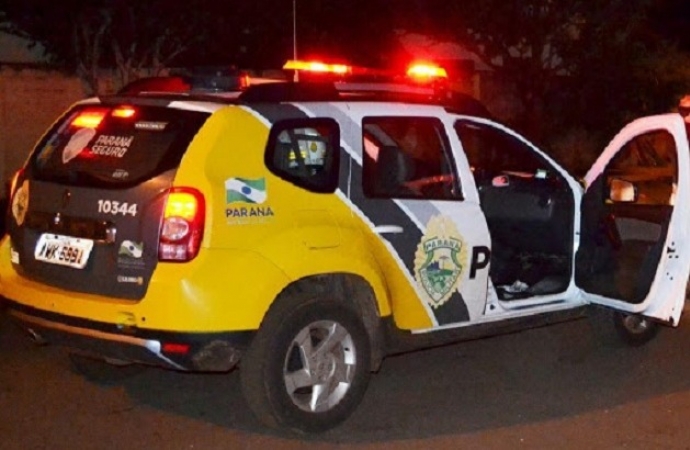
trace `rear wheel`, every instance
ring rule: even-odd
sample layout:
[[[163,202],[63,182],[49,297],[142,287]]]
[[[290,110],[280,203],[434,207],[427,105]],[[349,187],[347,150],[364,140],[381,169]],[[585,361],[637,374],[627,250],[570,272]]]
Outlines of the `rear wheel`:
[[[352,308],[331,300],[310,300],[304,292],[281,299],[268,314],[241,363],[241,379],[243,394],[250,408],[263,423],[271,427],[284,428],[300,432],[319,432],[334,427],[349,417],[359,404],[368,384],[370,373],[370,341],[360,318]]]
[[[593,307],[590,316],[591,322],[599,336],[605,344],[613,346],[627,345],[634,347],[642,346],[656,337],[660,329],[659,324],[644,316],[617,311],[607,308]]]

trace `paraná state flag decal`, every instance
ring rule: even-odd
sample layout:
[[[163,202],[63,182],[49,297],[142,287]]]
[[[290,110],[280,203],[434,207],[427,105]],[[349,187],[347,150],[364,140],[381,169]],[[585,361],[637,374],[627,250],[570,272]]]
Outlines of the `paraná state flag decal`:
[[[241,202],[259,204],[265,202],[267,196],[265,178],[252,179],[235,177],[225,180],[226,198],[227,203]]]

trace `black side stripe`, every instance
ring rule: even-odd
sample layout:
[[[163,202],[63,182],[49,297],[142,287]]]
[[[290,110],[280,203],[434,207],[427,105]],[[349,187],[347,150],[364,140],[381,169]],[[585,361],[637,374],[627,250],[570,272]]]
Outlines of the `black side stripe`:
[[[422,237],[422,232],[407,214],[391,199],[373,199],[365,197],[363,192],[362,167],[348,156],[352,164],[351,171],[352,178],[350,199],[375,226],[388,225],[394,225],[402,228],[403,233],[393,233],[385,235],[385,239],[390,242],[410,274],[414,275],[414,262],[417,245]]]
[[[260,115],[270,123],[273,124],[279,120],[288,119],[305,119],[310,117],[305,112],[291,104],[261,103],[257,104],[251,104],[251,106],[245,105],[249,108],[253,110]]]
[[[341,150],[341,162],[349,158],[352,176],[350,201],[376,226],[383,225],[396,225],[401,227],[405,232],[397,234],[387,234],[385,238],[392,246],[405,265],[411,277],[415,279],[415,269],[414,264],[417,247],[422,240],[423,234],[412,220],[401,208],[397,203],[389,199],[372,199],[365,197],[362,188],[362,167]],[[456,290],[445,304],[435,308],[431,308],[439,325],[470,321],[469,312],[461,293]]]

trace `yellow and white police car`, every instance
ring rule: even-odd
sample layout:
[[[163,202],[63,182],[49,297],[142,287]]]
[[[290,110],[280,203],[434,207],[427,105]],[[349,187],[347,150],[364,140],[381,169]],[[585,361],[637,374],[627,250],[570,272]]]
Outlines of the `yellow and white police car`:
[[[492,119],[478,103],[444,91],[441,83],[428,79],[439,70],[424,70],[425,82],[413,83],[398,78],[371,82],[371,73],[344,66],[292,61],[288,69],[313,69],[332,75],[319,83],[302,72],[301,81],[230,86],[232,82],[196,84],[194,76],[141,81],[115,96],[84,100],[71,107],[45,134],[13,181],[6,236],[0,246],[0,290],[10,315],[36,338],[115,362],[155,365],[182,371],[228,371],[239,366],[243,394],[255,415],[269,426],[309,432],[323,431],[344,421],[360,402],[370,377],[387,354],[591,315],[602,330],[634,346],[654,338],[659,324],[678,325],[690,267],[688,231],[690,194],[688,141],[682,119],[676,113],[639,119],[622,129],[580,183],[531,142]],[[233,92],[218,92],[218,86],[229,86]]]

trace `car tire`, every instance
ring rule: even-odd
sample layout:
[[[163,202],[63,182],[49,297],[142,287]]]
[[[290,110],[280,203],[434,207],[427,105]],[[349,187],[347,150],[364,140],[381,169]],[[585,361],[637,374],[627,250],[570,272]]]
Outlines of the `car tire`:
[[[72,371],[92,382],[102,385],[107,385],[116,384],[139,374],[145,370],[145,366],[140,364],[116,361],[111,361],[79,353],[70,352],[68,355]]]
[[[300,292],[281,297],[268,313],[240,364],[240,373],[243,396],[256,417],[266,426],[302,433],[321,432],[336,426],[348,418],[360,403],[370,379],[370,341],[362,322],[352,306],[330,299],[316,299],[304,292]]]
[[[618,347],[622,346],[639,347],[649,342],[656,337],[660,329],[659,324],[646,317],[635,314],[629,314],[608,308],[598,307],[592,307],[590,314],[590,321],[599,339],[606,345],[610,347]]]

